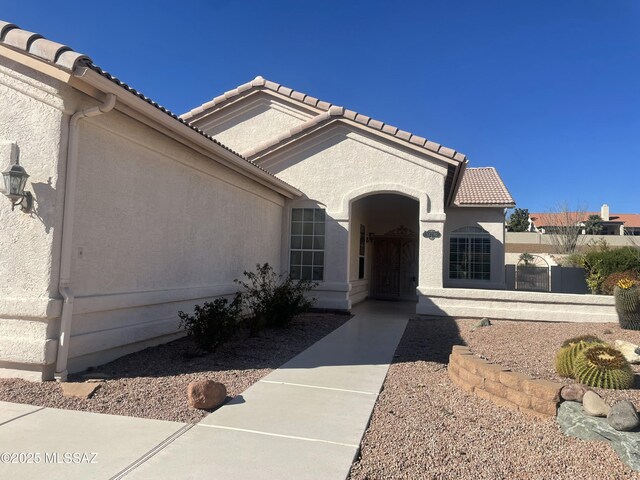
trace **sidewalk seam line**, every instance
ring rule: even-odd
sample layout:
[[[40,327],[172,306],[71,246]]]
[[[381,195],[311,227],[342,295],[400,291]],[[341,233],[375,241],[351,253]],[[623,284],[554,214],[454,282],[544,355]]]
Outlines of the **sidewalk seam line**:
[[[223,426],[216,425],[200,424],[195,424],[202,427],[213,428],[251,433],[262,435],[299,440],[305,441],[325,443],[335,445],[348,447],[353,448],[359,448],[359,445],[350,444],[320,439],[316,439],[305,437],[301,437],[289,435],[265,432],[261,431],[240,428]]]
[[[185,425],[175,432],[170,435],[157,445],[148,451],[115,475],[109,478],[111,480],[118,480],[125,477],[134,470],[147,461],[189,430],[196,424],[191,423]]]
[[[258,382],[273,384],[288,385],[302,387],[319,389],[337,391],[370,395],[378,396],[379,393],[368,392],[356,390],[344,389],[332,387],[319,386],[304,384],[287,382],[266,380],[263,379]]]
[[[41,408],[25,413],[13,418],[1,423],[0,422],[0,426],[2,426],[19,419],[24,417],[41,411],[47,408],[48,407],[41,407]]]

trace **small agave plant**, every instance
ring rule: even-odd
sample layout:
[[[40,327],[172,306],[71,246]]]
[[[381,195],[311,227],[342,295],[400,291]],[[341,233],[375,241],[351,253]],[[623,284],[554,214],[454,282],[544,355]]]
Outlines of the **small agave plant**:
[[[635,281],[628,278],[624,278],[619,280],[614,290],[615,305],[619,320],[620,325],[623,329],[636,330],[640,330],[640,292]]]

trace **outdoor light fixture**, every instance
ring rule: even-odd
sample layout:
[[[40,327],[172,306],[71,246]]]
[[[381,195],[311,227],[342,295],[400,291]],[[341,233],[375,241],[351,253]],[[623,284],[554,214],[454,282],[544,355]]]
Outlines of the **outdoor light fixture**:
[[[375,237],[375,233],[370,232],[367,236],[367,242],[369,243],[373,242]]]
[[[23,212],[28,213],[32,210],[33,198],[32,193],[23,191],[29,176],[24,168],[16,161],[6,171],[2,172],[5,189],[4,194],[12,201],[12,210],[14,210],[15,206],[20,205]]]

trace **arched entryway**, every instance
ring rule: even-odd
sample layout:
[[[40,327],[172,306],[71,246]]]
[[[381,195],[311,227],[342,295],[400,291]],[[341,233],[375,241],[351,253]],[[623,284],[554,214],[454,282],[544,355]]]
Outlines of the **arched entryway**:
[[[418,201],[405,195],[390,193],[379,193],[365,196],[352,202],[350,212],[350,279],[353,304],[367,297],[388,300],[416,300],[416,288],[419,284],[419,216],[420,206]]]

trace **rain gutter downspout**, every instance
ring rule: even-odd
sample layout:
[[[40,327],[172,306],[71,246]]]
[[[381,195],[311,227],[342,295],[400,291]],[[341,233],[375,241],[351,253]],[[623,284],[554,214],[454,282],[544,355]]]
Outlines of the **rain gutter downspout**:
[[[74,214],[76,195],[77,166],[78,162],[78,148],[79,122],[84,118],[97,116],[112,110],[116,103],[116,95],[108,93],[103,103],[97,106],[78,111],[72,115],[69,124],[65,185],[60,267],[59,284],[58,289],[63,298],[59,339],[55,370],[55,378],[59,381],[66,381],[68,373],[67,367],[73,310],[74,295],[71,285],[71,266]]]

